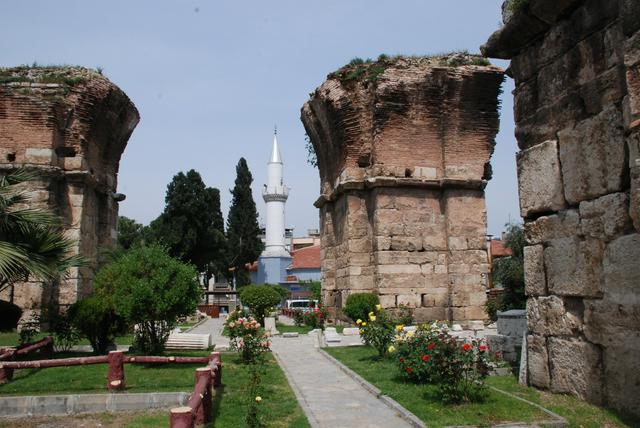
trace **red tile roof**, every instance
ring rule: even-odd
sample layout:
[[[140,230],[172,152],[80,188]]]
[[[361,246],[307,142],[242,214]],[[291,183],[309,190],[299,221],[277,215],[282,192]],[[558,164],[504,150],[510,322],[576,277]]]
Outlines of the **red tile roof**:
[[[491,257],[494,258],[503,257],[512,255],[512,249],[505,247],[503,241],[496,239],[490,240],[490,249]]]
[[[288,270],[295,269],[320,269],[321,265],[320,256],[320,245],[311,246],[302,248],[292,252],[293,259],[291,264],[288,268]]]

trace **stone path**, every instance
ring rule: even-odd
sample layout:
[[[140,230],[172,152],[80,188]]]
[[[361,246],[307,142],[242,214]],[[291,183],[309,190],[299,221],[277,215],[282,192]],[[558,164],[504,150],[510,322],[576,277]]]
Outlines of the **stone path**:
[[[205,334],[211,334],[212,343],[215,345],[215,350],[226,350],[229,346],[229,341],[228,337],[223,336],[222,332],[224,328],[224,318],[208,318],[205,322],[189,330],[188,333]]]
[[[318,349],[317,337],[305,335],[295,338],[273,337],[272,349],[279,361],[312,427],[358,428],[369,427],[384,427],[403,428],[411,426],[381,401],[323,356]]]

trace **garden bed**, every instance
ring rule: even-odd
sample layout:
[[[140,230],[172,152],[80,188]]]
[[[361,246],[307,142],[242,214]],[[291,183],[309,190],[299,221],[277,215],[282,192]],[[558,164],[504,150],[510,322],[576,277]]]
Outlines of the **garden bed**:
[[[378,359],[376,351],[369,347],[346,347],[324,348],[325,351],[381,390],[383,395],[388,395],[431,427],[442,427],[452,425],[471,425],[484,426],[501,422],[519,421],[526,422],[549,420],[549,416],[537,408],[495,391],[490,391],[486,400],[482,403],[454,405],[443,405],[440,399],[437,388],[433,385],[420,385],[408,382],[401,377],[397,366],[392,358]],[[573,397],[548,393],[518,385],[515,376],[495,376],[487,379],[487,384],[508,392],[544,407],[566,418],[570,426],[594,427],[626,427],[637,426],[634,421],[626,420],[609,410],[590,405]]]

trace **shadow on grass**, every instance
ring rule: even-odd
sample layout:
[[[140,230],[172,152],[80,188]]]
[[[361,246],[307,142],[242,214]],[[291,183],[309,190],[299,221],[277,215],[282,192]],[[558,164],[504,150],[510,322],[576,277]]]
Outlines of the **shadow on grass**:
[[[213,398],[213,402],[212,417],[213,421],[210,427],[215,427],[216,419],[217,421],[220,411],[222,405],[225,386],[223,383],[217,390],[216,388]]]

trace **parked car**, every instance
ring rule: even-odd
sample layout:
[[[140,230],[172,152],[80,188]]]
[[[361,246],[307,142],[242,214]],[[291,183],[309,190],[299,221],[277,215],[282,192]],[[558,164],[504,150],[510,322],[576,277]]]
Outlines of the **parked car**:
[[[285,307],[283,308],[293,310],[299,310],[303,312],[309,312],[318,307],[318,301],[310,299],[289,299],[285,301]]]

